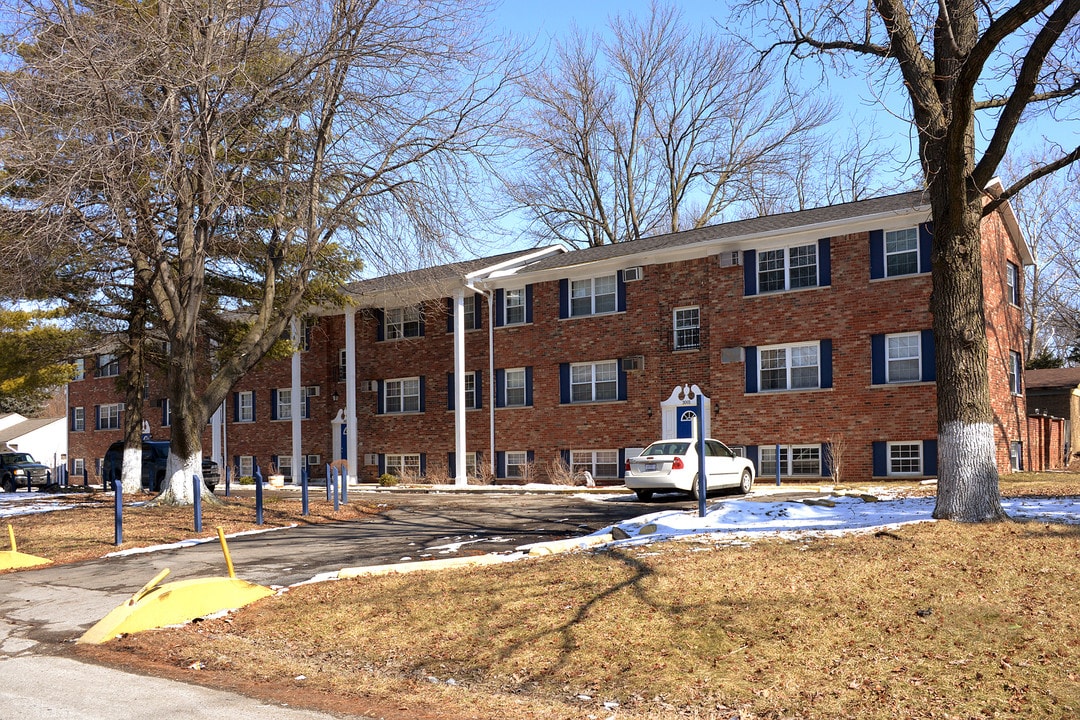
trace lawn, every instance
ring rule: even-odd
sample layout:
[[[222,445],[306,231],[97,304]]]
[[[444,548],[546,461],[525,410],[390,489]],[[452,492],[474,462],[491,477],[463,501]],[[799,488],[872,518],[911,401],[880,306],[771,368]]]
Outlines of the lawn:
[[[681,718],[1065,718],[1080,714],[1080,526],[1011,522],[989,525],[930,523],[839,537],[733,544],[712,538],[611,551],[550,557],[482,568],[368,578],[300,586],[225,618],[122,638],[104,647],[82,650],[95,658],[301,705],[403,718],[588,718],[621,720]],[[1080,477],[1017,475],[1002,482],[1005,495],[1080,495]]]

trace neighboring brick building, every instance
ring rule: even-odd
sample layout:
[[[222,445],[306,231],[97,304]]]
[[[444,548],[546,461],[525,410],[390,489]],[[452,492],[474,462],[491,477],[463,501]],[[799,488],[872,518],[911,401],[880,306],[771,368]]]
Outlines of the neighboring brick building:
[[[776,445],[780,445],[781,474],[788,479],[829,476],[833,455],[839,456],[844,480],[937,475],[934,341],[929,306],[932,229],[923,195],[911,193],[743,221],[567,253],[558,248],[521,252],[365,281],[349,286],[353,307],[326,311],[305,323],[306,350],[297,354],[303,398],[302,453],[314,468],[342,455],[354,413],[355,473],[368,481],[387,470],[451,477],[493,464],[496,477],[545,479],[552,461],[560,459],[603,480],[618,482],[626,456],[665,434],[686,433],[685,413],[694,402],[683,393],[696,386],[708,399],[707,432],[746,453],[766,477],[776,474]],[[1022,448],[1027,430],[1022,381],[1020,285],[1031,256],[1007,204],[984,222],[984,289],[990,345],[990,380],[1001,472],[1010,471],[1010,448]],[[212,444],[246,475],[254,460],[287,464],[292,455],[291,360],[268,361],[237,384],[223,423],[214,423]],[[97,459],[116,433],[84,431],[71,435],[71,456]],[[84,382],[71,383],[71,405],[87,409],[106,401]],[[455,383],[455,359],[465,372]]]
[[[1026,390],[1031,416],[1039,418],[1040,424],[1045,425],[1047,416],[1061,418],[1063,422],[1063,436],[1062,461],[1069,466],[1080,465],[1080,367],[1051,369],[1031,370],[1026,373]]]

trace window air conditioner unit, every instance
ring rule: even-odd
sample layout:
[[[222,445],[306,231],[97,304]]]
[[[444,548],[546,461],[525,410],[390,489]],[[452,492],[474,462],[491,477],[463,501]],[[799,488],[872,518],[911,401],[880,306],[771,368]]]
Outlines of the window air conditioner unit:
[[[360,382],[360,388],[361,392],[378,392],[378,385],[377,381],[371,380],[364,380]]]
[[[639,281],[642,277],[642,267],[638,266],[623,269],[623,278],[624,282]]]
[[[719,258],[721,267],[729,267],[741,265],[741,258],[739,250],[727,251],[720,253]]]
[[[364,464],[369,466],[373,466],[378,465],[378,455],[373,453],[364,454]]]
[[[621,359],[621,368],[624,372],[639,371],[644,369],[644,355],[636,355],[627,357]]]

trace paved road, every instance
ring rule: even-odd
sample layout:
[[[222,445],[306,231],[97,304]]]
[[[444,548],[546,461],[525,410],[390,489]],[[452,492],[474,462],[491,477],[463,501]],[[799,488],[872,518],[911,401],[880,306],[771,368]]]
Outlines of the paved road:
[[[131,717],[180,718],[227,715],[234,720],[328,718],[325,714],[296,711],[225,693],[154,678],[145,678],[64,658],[64,650],[89,627],[132,594],[162,568],[171,568],[170,580],[224,574],[224,562],[216,542],[191,547],[0,575],[0,718],[92,718],[96,720],[126,720]],[[459,555],[507,551],[528,543],[588,534],[607,525],[648,512],[691,504],[681,499],[645,506],[628,494],[604,499],[586,499],[565,495],[392,495],[393,509],[369,522],[306,526],[230,539],[229,545],[239,577],[261,584],[287,586],[340,568]]]

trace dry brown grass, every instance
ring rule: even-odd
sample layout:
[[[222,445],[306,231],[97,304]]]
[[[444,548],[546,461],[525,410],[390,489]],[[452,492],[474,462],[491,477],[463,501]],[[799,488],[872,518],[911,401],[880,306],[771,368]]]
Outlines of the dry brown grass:
[[[554,557],[474,570],[369,578],[300,587],[257,603],[232,618],[123,638],[110,651],[132,663],[164,662],[185,678],[340,710],[374,708],[398,717],[666,719],[671,718],[1063,718],[1080,716],[1080,527],[1014,522],[979,526],[937,523],[838,538],[759,542],[750,546],[673,542],[640,549]],[[1039,493],[1078,487],[1014,477],[1005,490],[1032,486]]]
[[[101,492],[64,498],[74,505],[73,509],[14,517],[3,521],[0,541],[7,550],[6,523],[12,524],[20,551],[48,558],[55,563],[67,563],[99,557],[118,550],[168,543],[194,537],[215,537],[219,525],[228,533],[257,529],[253,498],[218,497],[216,502],[202,505],[203,533],[193,532],[193,509],[189,507],[161,506],[155,507],[125,505],[123,512],[123,545],[115,546],[113,496]],[[270,528],[298,524],[311,524],[360,519],[377,514],[380,510],[373,505],[351,502],[340,506],[339,512],[334,512],[332,502],[311,499],[308,516],[302,516],[301,500],[270,495],[264,501],[264,528]],[[145,502],[153,499],[154,495],[135,495],[132,502]]]

